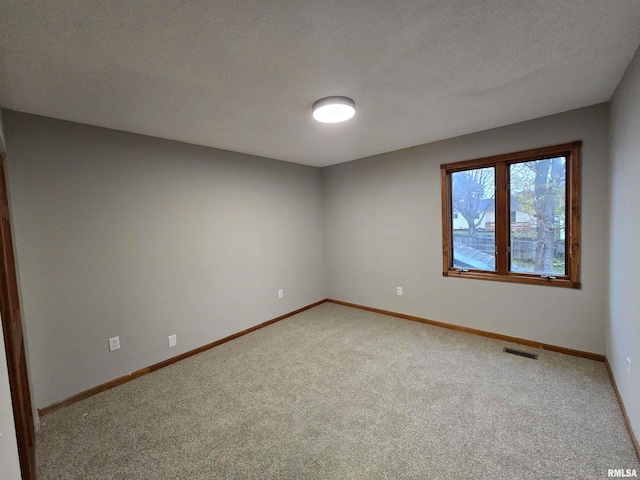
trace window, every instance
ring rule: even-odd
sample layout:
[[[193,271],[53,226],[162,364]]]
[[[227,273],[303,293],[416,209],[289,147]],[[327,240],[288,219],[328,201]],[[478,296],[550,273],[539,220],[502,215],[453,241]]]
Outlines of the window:
[[[443,228],[443,275],[500,281],[580,288],[580,159],[581,141],[573,143],[478,159],[441,165]]]

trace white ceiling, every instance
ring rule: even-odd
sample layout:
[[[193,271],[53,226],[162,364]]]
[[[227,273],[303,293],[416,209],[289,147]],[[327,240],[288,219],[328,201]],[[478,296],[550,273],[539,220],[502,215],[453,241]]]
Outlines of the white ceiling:
[[[324,166],[608,101],[640,43],[640,0],[244,0],[90,0],[1,0],[0,5],[0,106],[20,111],[310,165]],[[345,124],[320,124],[311,119],[311,105],[319,98],[338,94],[355,99],[357,115]]]

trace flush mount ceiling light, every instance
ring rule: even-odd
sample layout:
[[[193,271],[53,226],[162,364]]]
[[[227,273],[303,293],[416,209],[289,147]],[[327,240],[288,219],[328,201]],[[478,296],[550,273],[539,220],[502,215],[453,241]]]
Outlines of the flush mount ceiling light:
[[[336,123],[345,121],[353,117],[355,113],[355,102],[349,98],[341,96],[332,96],[323,98],[315,102],[312,107],[314,119],[324,123]]]

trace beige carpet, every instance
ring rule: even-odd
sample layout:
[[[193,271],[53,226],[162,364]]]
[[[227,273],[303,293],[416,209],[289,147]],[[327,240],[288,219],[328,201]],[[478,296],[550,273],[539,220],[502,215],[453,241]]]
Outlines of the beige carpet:
[[[540,350],[538,361],[503,353],[505,343],[327,303],[43,417],[43,426],[37,437],[37,479],[534,479],[605,479],[609,468],[635,468],[640,474],[640,467],[604,364]]]

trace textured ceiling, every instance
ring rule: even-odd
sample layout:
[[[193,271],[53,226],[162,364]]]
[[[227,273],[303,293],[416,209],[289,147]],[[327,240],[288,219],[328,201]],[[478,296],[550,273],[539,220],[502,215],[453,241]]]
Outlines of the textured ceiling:
[[[328,165],[543,116],[609,100],[640,42],[640,0],[359,0],[291,1],[47,0],[1,0],[0,5],[0,105],[9,109],[316,166]],[[319,124],[310,117],[313,101],[328,95],[347,95],[357,102],[357,115],[345,124]]]

